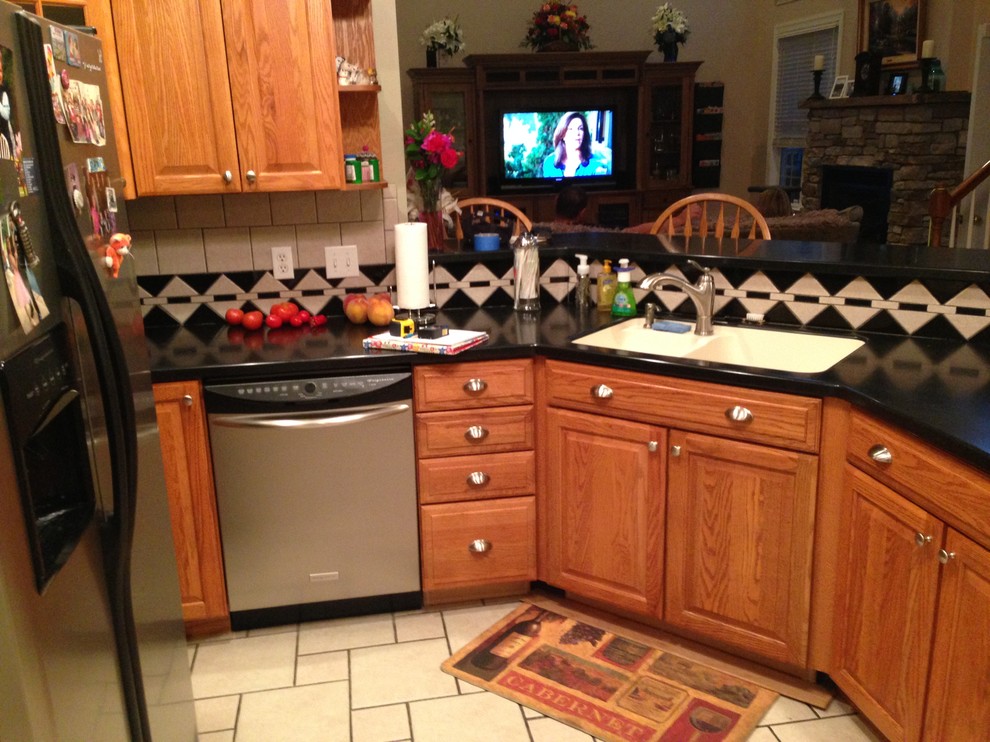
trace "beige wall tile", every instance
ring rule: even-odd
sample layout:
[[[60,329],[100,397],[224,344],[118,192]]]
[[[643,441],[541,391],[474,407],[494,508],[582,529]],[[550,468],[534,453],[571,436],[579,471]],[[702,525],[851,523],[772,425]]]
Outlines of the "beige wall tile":
[[[158,266],[161,273],[166,275],[175,274],[197,273],[206,272],[206,265],[202,231],[189,229],[179,230],[159,230],[155,235],[158,259]]]
[[[318,218],[321,223],[332,222],[358,221],[362,220],[361,209],[360,192],[354,191],[347,192],[335,191],[318,191],[316,197]]]
[[[332,224],[300,225],[296,227],[298,262],[299,268],[313,268],[324,269],[326,264],[324,246],[341,244],[340,224]]]
[[[317,214],[315,192],[305,192],[273,193],[269,194],[271,209],[272,225],[282,225],[315,224],[317,220]]]
[[[383,220],[383,205],[382,192],[378,190],[372,190],[368,191],[360,191],[360,196],[362,216],[362,221],[379,221]]]
[[[383,223],[379,222],[345,222],[340,225],[341,233],[341,245],[356,244],[358,248],[358,256],[360,264],[381,264],[386,262],[385,239]]]
[[[222,196],[218,194],[210,195],[181,196],[175,198],[175,205],[178,228],[217,228],[225,226],[225,221]]]
[[[176,210],[173,197],[147,197],[125,202],[131,228],[135,230],[160,230],[177,228]]]
[[[293,249],[293,261],[298,266],[298,255],[296,249],[296,241],[295,228],[291,226],[255,227],[250,230],[251,250],[253,257],[254,270],[273,270],[271,247],[290,245]]]
[[[267,226],[272,225],[270,201],[267,193],[256,193],[254,194],[227,194],[222,197],[225,215],[225,222],[228,227],[244,227]]]
[[[135,261],[135,270],[137,275],[158,275],[159,271],[156,244],[154,232],[142,230],[131,230],[132,241],[130,254]]]
[[[254,270],[254,264],[251,245],[251,236],[249,228],[226,228],[222,229],[203,229],[203,238],[207,268],[208,272],[217,272]]]

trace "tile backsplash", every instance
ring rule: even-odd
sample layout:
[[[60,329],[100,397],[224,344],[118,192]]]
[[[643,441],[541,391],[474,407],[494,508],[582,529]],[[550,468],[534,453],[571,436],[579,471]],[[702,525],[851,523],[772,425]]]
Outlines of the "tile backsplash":
[[[150,276],[272,270],[271,246],[292,247],[294,267],[298,270],[321,269],[325,266],[324,246],[357,245],[360,264],[381,264],[394,262],[394,226],[399,218],[394,188],[382,190],[334,191],[146,197],[126,202],[138,276]]]

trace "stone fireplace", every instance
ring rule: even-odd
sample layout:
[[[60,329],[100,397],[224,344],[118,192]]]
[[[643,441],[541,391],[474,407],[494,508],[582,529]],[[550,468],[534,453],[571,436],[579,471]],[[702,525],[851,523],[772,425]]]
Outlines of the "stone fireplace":
[[[886,225],[886,238],[874,240],[897,244],[928,244],[928,201],[931,190],[938,185],[955,186],[963,180],[970,100],[968,91],[896,96],[870,96],[807,102],[809,123],[802,178],[801,202],[804,209],[841,208],[862,199],[865,224]],[[862,168],[859,174],[849,168]]]

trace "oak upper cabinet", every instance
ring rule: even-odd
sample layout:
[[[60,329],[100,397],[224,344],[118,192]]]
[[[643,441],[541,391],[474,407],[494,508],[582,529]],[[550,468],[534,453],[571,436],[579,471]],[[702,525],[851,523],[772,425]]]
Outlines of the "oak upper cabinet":
[[[197,381],[154,384],[154,394],[163,458],[166,486],[178,566],[183,616],[188,634],[214,633],[230,629],[212,466],[201,387]]]
[[[853,411],[848,429],[846,464],[839,519],[832,658],[831,676],[861,711],[891,740],[984,740],[990,737],[990,707],[985,700],[990,689],[990,578],[990,478],[923,442],[864,414]]]
[[[642,614],[658,615],[661,596],[664,513],[664,456],[667,432],[652,425],[572,411],[552,408],[546,411],[545,540],[546,558],[543,579],[570,592]]]
[[[666,593],[663,618],[668,623],[737,648],[796,667],[804,666],[807,659],[817,464],[817,456],[676,430],[671,433],[668,463]]]
[[[181,0],[166,3],[149,0],[124,0],[113,3],[113,16],[128,134],[138,195],[300,190],[338,188],[343,182],[342,134],[338,107],[333,19],[329,3],[322,0]]]

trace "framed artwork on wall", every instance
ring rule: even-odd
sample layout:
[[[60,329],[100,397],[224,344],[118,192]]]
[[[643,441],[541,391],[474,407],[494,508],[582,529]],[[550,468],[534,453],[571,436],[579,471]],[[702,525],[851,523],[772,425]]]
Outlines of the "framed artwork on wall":
[[[907,68],[917,65],[925,29],[926,0],[859,0],[859,49],[880,54],[884,68]]]

